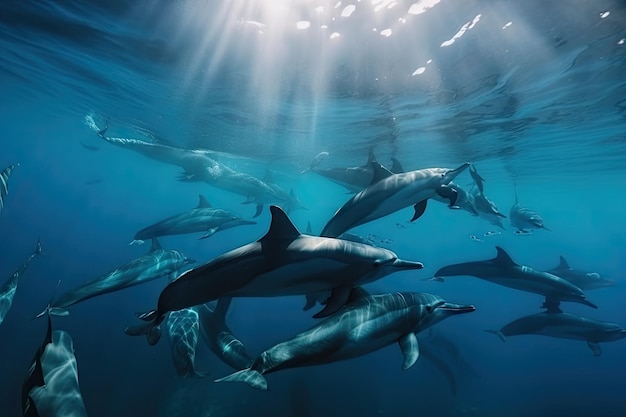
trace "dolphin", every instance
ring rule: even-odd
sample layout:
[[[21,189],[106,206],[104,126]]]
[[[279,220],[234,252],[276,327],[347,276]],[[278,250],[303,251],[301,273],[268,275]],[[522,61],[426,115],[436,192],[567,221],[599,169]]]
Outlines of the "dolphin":
[[[480,193],[483,193],[484,189],[484,185],[483,184],[485,181],[478,173],[474,165],[472,164],[469,169],[469,172],[474,182]]]
[[[36,352],[26,378],[22,386],[22,404],[23,416],[30,417],[58,416],[69,417],[86,417],[87,415],[79,386],[77,364],[74,352],[73,342],[70,335],[63,331],[53,331],[49,313],[48,316],[48,327],[45,339]]]
[[[558,276],[570,282],[583,290],[590,290],[615,286],[616,284],[615,280],[608,279],[603,277],[597,272],[588,272],[571,268],[566,259],[562,256],[560,256],[560,262],[558,266],[546,272],[548,272]]]
[[[259,240],[229,251],[198,267],[184,273],[161,292],[156,309],[138,316],[141,320],[150,321],[147,325],[126,328],[126,333],[130,335],[146,335],[150,344],[155,344],[160,336],[160,324],[167,312],[205,303],[223,297],[268,297],[309,294],[318,292],[332,291],[323,310],[316,314],[316,318],[325,317],[338,311],[346,302],[353,287],[375,281],[393,272],[423,268],[423,263],[400,260],[395,253],[389,250],[339,239],[305,235],[300,233],[280,207],[270,206],[272,218],[268,232]]]
[[[626,337],[626,330],[613,323],[598,321],[563,312],[556,308],[544,312],[519,318],[507,324],[499,330],[488,330],[488,332],[495,334],[503,341],[510,336],[533,334],[565,339],[570,339],[586,341],[594,356],[601,356],[601,349],[599,343],[619,340]]]
[[[414,204],[415,213],[411,220],[415,220],[423,214],[426,208],[427,200],[437,194],[442,195],[450,201],[450,205],[454,206],[456,202],[456,192],[447,186],[451,181],[468,167],[469,163],[464,164],[455,169],[439,168],[432,168],[393,174],[376,162],[371,163],[375,173],[371,185],[361,191],[345,203],[328,222],[322,231],[321,236],[330,237],[336,237],[350,229],[388,215]]]
[[[249,369],[242,370],[214,382],[244,382],[256,389],[267,390],[267,383],[263,375],[284,369],[332,363],[365,355],[397,342],[404,356],[403,370],[409,369],[419,357],[419,346],[416,334],[423,330],[452,315],[471,312],[475,310],[474,306],[448,303],[436,295],[406,292],[377,295],[370,295],[359,288],[353,290],[351,298],[345,309],[319,323],[308,330],[297,335],[292,339],[278,344],[260,354]]]
[[[232,298],[228,297],[220,298],[212,307],[208,303],[195,307],[199,315],[199,320],[201,333],[206,344],[216,356],[226,364],[235,370],[239,370],[247,368],[252,364],[253,358],[249,355],[241,341],[234,336],[226,323],[226,314],[231,303]]]
[[[170,312],[166,323],[166,327],[171,347],[171,353],[177,375],[183,377],[204,377],[204,375],[195,370],[195,356],[199,333],[199,314],[195,308],[184,309]]]
[[[63,294],[51,304],[51,314],[58,315],[68,315],[68,307],[85,300],[153,280],[163,276],[175,277],[181,268],[196,261],[187,258],[180,252],[173,250],[163,250],[157,239],[152,239],[152,246],[148,253],[102,276],[87,282],[70,291]],[[40,317],[45,311],[36,316]]]
[[[376,158],[371,148],[370,148],[367,162],[363,165],[343,168],[318,168],[320,160],[314,159],[309,169],[302,172],[313,172],[330,180],[346,188],[352,193],[356,193],[362,190],[369,185],[372,181],[374,174],[371,163],[376,162]]]
[[[11,307],[18,285],[20,279],[30,264],[31,261],[37,256],[42,254],[40,240],[38,240],[34,251],[26,260],[11,276],[0,288],[0,324],[3,322]]]
[[[255,203],[257,207],[254,217],[258,217],[261,213],[263,205],[282,200],[271,187],[256,177],[232,169],[214,159],[215,152],[207,150],[192,149],[190,150],[162,144],[143,141],[138,139],[110,137],[103,135],[99,136],[105,141],[112,144],[141,154],[149,158],[162,162],[181,167],[183,171],[178,180],[188,182],[204,182],[215,187],[244,196],[246,200],[242,203],[247,204]]]
[[[1,215],[4,207],[5,201],[9,191],[8,184],[8,180],[13,170],[16,166],[15,164],[11,164],[3,170],[0,174],[0,215]],[[19,166],[19,164],[16,165]]]
[[[515,263],[502,247],[496,246],[497,254],[495,258],[483,261],[477,261],[455,264],[443,267],[436,272],[433,280],[443,281],[444,277],[464,275],[477,277],[496,284],[520,290],[543,295],[549,300],[572,301],[596,308],[595,304],[591,303],[580,288],[560,277],[547,272],[539,271],[527,266]]]
[[[136,243],[143,243],[145,240],[168,235],[172,235],[201,232],[205,233],[200,239],[208,238],[219,231],[242,225],[253,225],[257,222],[242,219],[226,210],[213,208],[206,198],[202,195],[199,195],[199,203],[195,208],[183,213],[171,216],[137,232],[131,244]]]
[[[510,211],[510,222],[512,226],[518,229],[515,233],[518,234],[525,234],[529,233],[534,229],[541,229],[550,230],[544,225],[542,217],[537,213],[527,208],[520,205],[518,201],[517,193],[515,190],[515,202]]]
[[[499,227],[504,230],[502,219],[507,217],[499,211],[494,202],[490,200],[477,188],[473,187],[470,192],[473,198],[475,211],[478,213],[478,216],[486,220],[491,224]]]

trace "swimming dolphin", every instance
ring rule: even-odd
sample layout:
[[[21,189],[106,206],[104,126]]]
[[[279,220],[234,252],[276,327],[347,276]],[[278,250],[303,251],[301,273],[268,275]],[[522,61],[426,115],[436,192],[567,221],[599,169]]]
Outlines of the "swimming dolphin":
[[[543,295],[549,300],[572,301],[596,308],[598,307],[589,301],[581,289],[560,277],[546,272],[539,271],[527,266],[515,263],[502,247],[496,246],[497,256],[493,259],[455,264],[443,267],[434,274],[433,280],[443,281],[444,277],[464,275],[480,278],[490,282],[511,288]]]
[[[242,225],[249,225],[256,224],[256,222],[242,219],[226,210],[213,208],[206,198],[202,195],[199,195],[199,203],[195,208],[186,212],[171,216],[137,232],[131,244],[136,243],[142,243],[146,240],[167,235],[172,235],[201,232],[205,233],[200,239],[208,238],[219,231]]]
[[[486,220],[491,224],[499,227],[505,230],[502,219],[507,217],[499,211],[494,202],[489,200],[478,188],[474,187],[469,191],[473,198],[475,208],[478,216]]]
[[[343,168],[318,168],[320,160],[316,159],[311,163],[311,168],[302,172],[313,172],[330,180],[344,187],[353,193],[357,193],[369,185],[372,181],[374,174],[371,163],[377,161],[372,149],[370,148],[367,162],[363,165]]]
[[[120,147],[137,152],[149,158],[162,162],[181,167],[183,171],[178,180],[188,182],[204,182],[215,187],[247,197],[243,204],[256,204],[257,208],[254,217],[259,216],[265,204],[274,203],[282,200],[272,188],[259,179],[251,175],[236,171],[230,168],[214,159],[215,153],[207,150],[191,150],[129,138],[120,138],[101,135],[100,137],[107,142]]]
[[[117,291],[165,276],[174,277],[184,266],[196,261],[187,258],[179,252],[174,250],[163,250],[157,239],[153,239],[150,251],[146,254],[102,276],[87,282],[64,294],[51,304],[51,314],[58,315],[68,315],[68,307],[85,300],[101,295]],[[36,316],[40,317],[45,311]]]
[[[157,309],[137,316],[143,320],[151,322],[146,325],[126,328],[126,333],[130,335],[146,335],[150,344],[155,344],[160,336],[160,324],[167,312],[205,303],[222,297],[268,297],[311,294],[331,290],[331,295],[323,310],[316,314],[316,318],[325,317],[338,311],[346,302],[353,287],[372,282],[393,272],[423,268],[422,263],[400,260],[393,251],[339,239],[313,236],[301,234],[281,208],[271,205],[272,220],[268,232],[261,239],[225,253],[203,265],[186,272],[166,287],[160,295]]]
[[[69,417],[86,417],[87,415],[84,403],[81,395],[78,378],[77,364],[72,340],[70,335],[63,331],[53,331],[49,314],[48,316],[48,329],[43,343],[36,351],[26,378],[22,386],[22,404],[23,416],[30,417],[58,416]]]
[[[166,327],[171,347],[171,353],[175,368],[178,376],[185,377],[204,377],[205,375],[195,370],[195,356],[199,333],[199,315],[195,308],[184,309],[170,312],[166,322]]]
[[[249,369],[242,370],[214,382],[244,382],[256,389],[267,390],[267,383],[263,375],[283,369],[332,363],[365,355],[397,342],[404,356],[403,370],[409,369],[419,357],[419,347],[416,334],[423,330],[452,315],[475,311],[474,306],[451,304],[436,295],[406,292],[380,295],[370,295],[360,289],[354,289],[350,300],[345,309],[321,322],[310,329],[297,335],[292,339],[278,344],[260,354]]]
[[[26,260],[11,276],[0,288],[0,324],[2,323],[11,307],[18,285],[20,279],[30,264],[31,261],[37,256],[42,254],[40,240],[38,240],[34,251]]]
[[[483,184],[485,181],[478,173],[474,165],[470,165],[469,172],[474,182],[480,193],[483,193],[484,189],[484,185]]]
[[[583,290],[590,290],[615,286],[616,282],[613,280],[601,277],[597,272],[588,272],[571,268],[566,259],[562,256],[560,256],[560,262],[558,266],[546,272],[548,272],[558,276],[570,282]]]
[[[218,299],[217,303],[208,303],[195,307],[199,315],[199,320],[201,333],[206,344],[216,356],[226,364],[236,370],[240,370],[251,366],[253,359],[247,352],[242,342],[234,336],[226,323],[226,314],[231,303],[232,298],[226,297]],[[211,306],[208,304],[215,304]]]
[[[388,215],[414,204],[415,213],[410,221],[414,221],[424,213],[428,199],[438,194],[448,199],[453,207],[456,202],[456,191],[446,185],[468,167],[469,163],[464,164],[455,169],[439,168],[433,168],[393,174],[376,162],[371,163],[375,173],[371,185],[361,191],[345,203],[328,222],[322,231],[321,236],[330,237],[336,237],[350,229]]]
[[[16,165],[11,164],[0,173],[0,213],[1,215],[4,207],[5,201],[9,191],[8,186],[8,179]]]
[[[499,330],[488,330],[488,332],[495,334],[504,342],[508,336],[531,334],[542,335],[551,337],[586,341],[594,356],[601,356],[601,349],[599,343],[619,340],[626,337],[626,331],[618,325],[613,323],[603,322],[566,313],[557,308],[549,311],[523,317],[510,322]]]
[[[530,233],[534,229],[541,229],[550,230],[544,225],[542,217],[537,213],[527,208],[520,205],[518,201],[517,193],[515,190],[515,202],[510,211],[510,222],[512,226],[517,228],[516,234],[523,234]]]

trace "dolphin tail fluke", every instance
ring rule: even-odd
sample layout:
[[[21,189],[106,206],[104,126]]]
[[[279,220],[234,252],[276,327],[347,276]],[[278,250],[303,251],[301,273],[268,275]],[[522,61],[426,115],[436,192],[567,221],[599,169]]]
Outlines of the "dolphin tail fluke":
[[[267,390],[267,382],[261,373],[255,370],[249,369],[245,369],[234,373],[226,377],[215,380],[216,383],[223,382],[243,382],[247,384],[251,387],[260,390]]]
[[[64,308],[58,307],[45,307],[47,308],[35,316],[35,318],[39,318],[47,314],[51,315],[52,316],[67,316],[70,314],[68,310]]]
[[[484,330],[487,332],[496,335],[502,342],[506,342],[506,338],[504,334],[499,330]]]

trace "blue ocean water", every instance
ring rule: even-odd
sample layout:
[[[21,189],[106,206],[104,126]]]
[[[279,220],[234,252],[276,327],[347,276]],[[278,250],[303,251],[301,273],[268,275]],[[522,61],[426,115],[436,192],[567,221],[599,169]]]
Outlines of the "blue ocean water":
[[[46,330],[45,320],[31,320],[46,306],[59,280],[63,292],[146,253],[150,245],[128,246],[136,231],[163,218],[195,207],[199,195],[250,220],[255,206],[241,204],[244,197],[204,183],[176,181],[181,169],[105,142],[86,123],[92,118],[112,136],[217,152],[219,162],[260,179],[271,169],[275,183],[294,191],[308,209],[289,214],[302,231],[309,221],[316,234],[351,195],[344,188],[314,173],[301,173],[321,151],[330,153],[319,167],[344,167],[365,165],[370,148],[386,167],[397,157],[406,170],[457,166],[469,160],[485,179],[485,193],[507,217],[517,192],[520,203],[540,213],[549,229],[518,236],[505,218],[504,230],[466,212],[431,201],[424,215],[410,224],[411,207],[354,229],[404,258],[423,261],[424,270],[394,274],[367,286],[371,292],[420,291],[437,294],[452,302],[475,304],[477,311],[436,324],[434,332],[455,344],[432,344],[453,371],[457,389],[433,362],[421,357],[412,369],[401,371],[402,356],[396,344],[362,357],[322,366],[287,370],[268,375],[269,392],[258,392],[242,384],[216,384],[212,381],[233,372],[200,343],[195,367],[211,374],[205,379],[177,378],[166,340],[151,348],[144,339],[125,336],[123,329],[137,321],[133,313],[152,309],[168,280],[163,278],[71,306],[69,317],[53,317],[53,328],[67,331],[73,337],[83,399],[89,416],[306,416],[361,416],[435,414],[439,416],[625,416],[626,340],[602,344],[602,356],[594,357],[585,342],[532,335],[509,337],[505,343],[483,330],[498,329],[518,317],[541,312],[542,297],[468,277],[447,278],[444,284],[425,280],[446,264],[493,258],[500,245],[518,262],[544,271],[556,267],[562,254],[573,267],[616,279],[617,286],[585,292],[598,309],[567,302],[561,308],[570,313],[626,326],[624,188],[626,184],[626,3],[611,0],[546,2],[430,0],[297,1],[251,0],[194,2],[186,1],[7,1],[0,3],[0,86],[3,98],[0,116],[0,170],[15,163],[0,220],[0,283],[28,258],[40,237],[45,256],[34,259],[19,283],[12,308],[0,326],[0,408],[3,415],[19,415],[21,385]],[[310,312],[301,312],[305,297],[234,299],[227,323],[253,356],[315,324]],[[263,236],[271,219],[266,207],[254,225],[222,231],[203,241],[196,235],[165,236],[160,244],[202,262]],[[467,171],[456,181],[463,187],[473,181]]]

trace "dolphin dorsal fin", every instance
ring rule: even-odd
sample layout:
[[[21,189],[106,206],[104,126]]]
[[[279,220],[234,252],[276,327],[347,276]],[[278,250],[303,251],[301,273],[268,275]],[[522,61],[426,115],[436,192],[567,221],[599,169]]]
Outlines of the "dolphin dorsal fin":
[[[351,290],[350,296],[345,304],[349,304],[355,302],[360,299],[370,296],[370,294],[368,291],[361,287],[356,287]]]
[[[313,234],[312,227],[310,221],[307,221],[307,225],[305,233],[308,235],[312,235]]]
[[[395,174],[401,173],[405,172],[405,171],[402,165],[399,160],[394,157],[391,158],[392,162],[392,166],[391,171],[392,172]]]
[[[516,265],[516,264],[504,249],[496,245],[497,255],[493,260],[496,263],[503,265]]]
[[[206,197],[201,194],[199,194],[199,200],[198,204],[196,208],[200,209],[201,208],[212,208],[212,206],[206,198]]]
[[[367,163],[376,162],[377,160],[377,159],[374,152],[375,146],[370,146],[369,150],[368,151],[368,159]]]
[[[559,265],[557,269],[562,270],[570,269],[571,267],[563,256],[560,256],[560,261]]]
[[[270,212],[272,216],[270,226],[268,231],[259,241],[270,239],[275,240],[294,239],[301,235],[299,231],[286,214],[281,208],[273,204],[270,208]]]
[[[228,310],[230,306],[232,299],[232,297],[222,297],[218,299],[217,304],[214,310],[214,314],[215,313],[224,318],[225,318]]]
[[[152,238],[152,244],[149,253],[151,253],[158,250],[162,250],[162,247],[160,243],[157,238]]]
[[[386,168],[377,162],[373,161],[369,163],[373,170],[373,175],[372,182],[369,184],[372,185],[394,174],[391,172]]]

